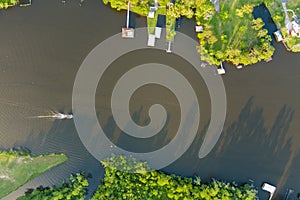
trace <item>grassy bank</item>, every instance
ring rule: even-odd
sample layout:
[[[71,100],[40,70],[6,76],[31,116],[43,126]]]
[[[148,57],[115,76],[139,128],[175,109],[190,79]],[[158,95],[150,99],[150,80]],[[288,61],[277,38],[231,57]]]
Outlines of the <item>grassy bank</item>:
[[[50,154],[38,156],[26,155],[21,154],[15,151],[10,151],[8,152],[4,151],[0,151],[0,199],[5,196],[14,191],[35,177],[55,166],[59,165],[67,160],[66,156],[62,154]]]
[[[87,193],[88,181],[89,176],[87,176],[83,173],[77,173],[75,174],[71,174],[70,179],[68,180],[64,180],[61,184],[50,187],[45,188],[41,186],[35,189],[30,189],[22,196],[16,199],[19,200],[64,200],[68,199],[73,200],[84,200],[86,196]]]

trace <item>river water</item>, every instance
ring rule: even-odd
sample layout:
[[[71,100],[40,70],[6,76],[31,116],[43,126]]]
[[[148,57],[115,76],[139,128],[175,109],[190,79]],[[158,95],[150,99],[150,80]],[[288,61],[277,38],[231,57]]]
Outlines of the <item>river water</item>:
[[[64,153],[70,158],[67,162],[39,176],[10,195],[5,199],[12,199],[21,194],[28,188],[59,183],[73,172],[84,171],[92,173],[90,191],[94,190],[100,182],[103,171],[98,161],[92,157],[81,143],[72,120],[61,121],[34,117],[48,115],[52,112],[70,112],[72,108],[72,90],[76,73],[87,54],[98,44],[110,36],[118,33],[125,24],[126,17],[125,12],[116,12],[98,0],[84,2],[80,8],[78,1],[67,1],[65,5],[58,1],[35,1],[32,6],[25,8],[15,8],[0,12],[0,147],[4,149],[20,145],[28,147],[35,154],[58,152]],[[300,153],[300,122],[300,95],[299,91],[300,79],[300,55],[286,52],[282,44],[275,44],[276,51],[272,61],[268,63],[261,63],[239,70],[227,64],[226,68],[227,72],[223,79],[226,88],[228,108],[225,125],[221,138],[213,151],[204,159],[197,159],[198,151],[204,137],[200,132],[188,151],[178,160],[162,170],[166,172],[189,176],[198,175],[205,181],[213,177],[220,179],[242,183],[252,181],[259,189],[264,180],[278,186],[277,199],[281,199],[287,188],[295,189],[294,196],[300,191]],[[103,80],[107,87],[97,89],[96,108],[103,118],[98,121],[113,133],[109,137],[117,143],[125,144],[125,149],[134,150],[128,138],[113,134],[116,125],[111,122],[107,92],[121,73],[116,67],[122,65],[126,68],[142,62],[159,61],[167,63],[180,71],[180,66],[188,64],[176,56],[163,54],[159,51],[150,50],[129,54],[118,59],[113,65],[110,79]],[[150,149],[139,149],[146,152],[152,148],[158,148],[170,141],[177,126],[178,103],[173,94],[156,85],[143,88],[149,92],[137,91],[130,109],[136,113],[138,123],[145,120],[145,111],[151,105],[158,102],[165,106],[172,117],[167,133],[156,137]],[[201,102],[201,115],[200,128],[204,129],[210,116],[209,111],[210,101],[202,79],[192,75],[193,71],[188,67],[181,72],[189,74],[192,82],[200,92]],[[179,30],[195,39],[194,22],[183,19]],[[136,16],[135,27],[142,27],[146,25],[146,19]],[[260,199],[266,199],[267,193],[259,190]],[[138,147],[146,146],[141,143]]]

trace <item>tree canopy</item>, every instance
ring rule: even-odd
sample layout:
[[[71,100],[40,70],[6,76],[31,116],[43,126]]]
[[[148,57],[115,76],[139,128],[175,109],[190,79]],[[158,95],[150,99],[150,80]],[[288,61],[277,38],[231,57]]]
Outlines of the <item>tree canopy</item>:
[[[236,65],[248,65],[256,63],[262,60],[268,60],[274,54],[274,48],[271,44],[271,38],[264,26],[264,22],[259,18],[255,20],[252,14],[253,8],[263,2],[262,0],[238,1],[225,0],[220,2],[220,8],[218,12],[213,4],[210,0],[176,0],[171,3],[166,1],[158,1],[158,12],[166,16],[166,39],[173,42],[175,34],[175,23],[177,18],[183,17],[196,19],[196,23],[203,26],[203,32],[198,34],[200,59],[212,64],[217,65],[224,61],[230,62]],[[155,5],[153,0],[145,0],[141,1],[135,0],[131,0],[130,10],[146,17],[150,7]],[[111,7],[118,10],[127,9],[128,0],[103,0],[105,4],[110,3]]]
[[[88,180],[87,179],[84,175],[83,173],[79,173],[75,174],[72,174],[69,181],[57,186],[49,187],[43,187],[41,186],[35,189],[30,189],[26,192],[24,196],[18,198],[17,200],[42,200],[40,199],[47,200],[61,200],[59,199],[68,200],[84,200],[85,197],[87,193]]]
[[[175,175],[168,175],[159,171],[151,171],[147,163],[138,161],[133,158],[129,159],[123,156],[114,156],[101,162],[105,168],[105,174],[102,185],[100,184],[92,199],[97,200],[101,199],[114,200],[118,199],[122,200],[147,199],[165,199],[186,200],[190,199],[209,200],[217,199],[228,200],[252,200],[256,199],[257,191],[247,184],[240,186],[215,180],[210,183],[201,183],[199,177],[193,178],[185,178]]]
[[[7,9],[7,8],[15,5],[20,1],[16,0],[0,0],[0,9],[4,8]]]
[[[175,200],[212,200],[216,199],[229,200],[257,200],[257,191],[251,186],[247,184],[238,186],[237,184],[218,181],[214,179],[209,183],[202,183],[200,177],[188,178],[179,176],[174,174],[169,175],[160,171],[152,170],[146,162],[137,161],[136,159],[123,156],[119,156],[111,155],[113,156],[101,162],[105,169],[105,174],[102,182],[92,196],[92,200],[135,200],[146,199],[150,200],[154,199]],[[18,198],[18,200],[51,200],[67,199],[74,200],[82,200],[86,197],[88,182],[87,176],[82,173],[71,175],[70,180],[60,185],[51,187],[39,187],[35,189],[29,189],[24,196]]]

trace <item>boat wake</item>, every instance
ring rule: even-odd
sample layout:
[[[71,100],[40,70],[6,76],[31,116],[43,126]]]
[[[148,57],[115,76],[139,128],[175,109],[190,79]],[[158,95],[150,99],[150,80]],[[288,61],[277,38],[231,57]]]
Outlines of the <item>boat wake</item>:
[[[13,101],[1,98],[0,99],[0,105],[2,104],[6,105],[13,106],[17,107],[34,111],[43,112],[45,112],[43,108],[33,107],[29,105],[23,103],[13,102]],[[73,114],[67,114],[59,112],[52,111],[51,110],[49,115],[45,115],[33,116],[27,118],[42,118],[59,119],[73,119]]]
[[[73,119],[73,115],[71,114],[66,114],[58,112],[59,113],[54,113],[50,115],[35,116],[29,117],[32,118],[45,118],[60,119]]]

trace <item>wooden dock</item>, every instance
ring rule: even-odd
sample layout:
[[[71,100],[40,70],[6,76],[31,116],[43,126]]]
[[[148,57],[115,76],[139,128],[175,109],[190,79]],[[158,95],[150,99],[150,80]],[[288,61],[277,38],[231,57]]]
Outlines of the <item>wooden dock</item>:
[[[126,23],[126,27],[124,28],[122,28],[122,38],[134,38],[134,30],[133,28],[129,28],[129,16],[130,12],[129,14],[130,10],[130,1],[128,1],[127,14]]]

